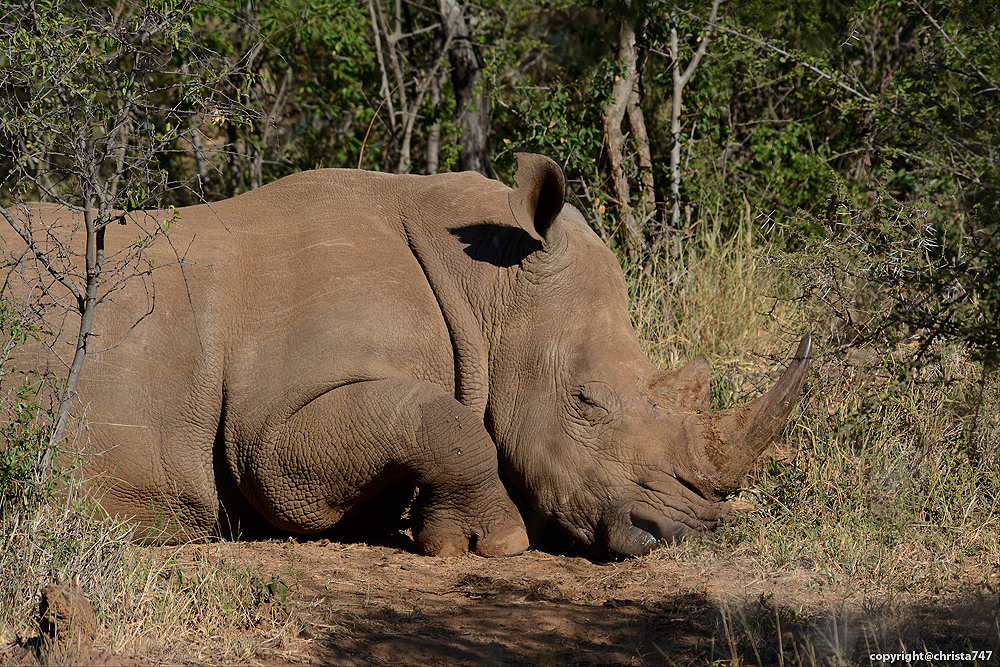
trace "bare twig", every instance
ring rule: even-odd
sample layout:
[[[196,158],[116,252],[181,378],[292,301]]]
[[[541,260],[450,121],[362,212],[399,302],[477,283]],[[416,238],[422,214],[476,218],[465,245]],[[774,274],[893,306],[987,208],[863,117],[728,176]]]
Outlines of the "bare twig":
[[[918,8],[939,32],[943,38],[975,72],[980,79],[991,86],[992,90],[1000,89],[997,83],[993,81],[980,70],[973,61],[969,59],[958,45],[954,42],[943,28],[926,10],[919,2],[912,3]]]
[[[712,28],[741,38],[768,49],[788,59],[799,63],[823,79],[829,80],[839,87],[866,102],[876,104],[877,100],[854,88],[836,79],[828,73],[785,50],[770,43],[724,26],[714,20],[710,22]]]
[[[68,280],[67,275],[54,267],[47,257],[37,246],[30,234],[26,229],[21,227],[7,209],[0,207],[0,214],[5,218],[8,223],[25,242],[28,248],[36,259],[40,262],[51,275],[71,293],[78,303],[82,303],[83,297],[72,282]]]

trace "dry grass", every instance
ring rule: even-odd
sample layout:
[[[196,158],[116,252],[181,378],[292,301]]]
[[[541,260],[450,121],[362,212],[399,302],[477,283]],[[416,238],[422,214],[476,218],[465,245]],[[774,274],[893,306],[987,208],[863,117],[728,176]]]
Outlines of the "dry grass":
[[[673,283],[632,272],[635,323],[652,357],[673,368],[699,353],[707,356],[713,367],[713,401],[718,408],[747,400],[766,390],[786,363],[800,331],[818,331],[807,385],[783,439],[770,450],[737,500],[737,520],[706,541],[683,544],[676,553],[685,558],[750,558],[765,571],[777,571],[798,563],[809,563],[829,573],[831,580],[869,592],[872,598],[904,595],[932,599],[1000,589],[1000,407],[1000,374],[982,378],[982,370],[959,345],[939,350],[937,357],[918,368],[911,366],[908,343],[849,346],[832,330],[836,325],[827,304],[778,297],[796,293],[795,277],[767,267],[741,239],[685,258],[683,271],[671,271]]]
[[[768,451],[737,498],[734,521],[710,536],[654,552],[646,558],[699,562],[710,568],[736,562],[747,563],[769,582],[797,573],[812,580],[818,591],[834,588],[845,606],[835,609],[811,606],[809,599],[776,599],[732,591],[734,603],[718,610],[711,664],[870,665],[869,654],[918,650],[925,640],[915,628],[918,616],[948,608],[979,622],[993,638],[991,646],[968,647],[958,640],[949,645],[946,629],[938,647],[955,649],[995,649],[1000,643],[1000,448],[1000,372],[986,377],[960,344],[941,348],[924,365],[912,365],[912,343],[881,340],[851,346],[832,310],[855,308],[857,304],[787,298],[800,293],[799,274],[778,271],[740,238],[727,244],[685,255],[683,267],[628,275],[634,299],[633,319],[651,357],[670,369],[701,353],[713,365],[713,406],[721,409],[757,396],[772,384],[801,332],[815,331],[813,359],[806,386],[783,438]],[[996,664],[996,651],[989,660],[977,659],[967,664]],[[951,637],[960,638],[962,628],[951,628]]]
[[[133,543],[134,527],[127,522],[103,515],[91,502],[81,497],[72,479],[67,477],[59,496],[33,506],[22,506],[0,517],[0,647],[38,635],[37,614],[41,587],[53,581],[75,580],[94,607],[98,622],[97,647],[117,653],[225,664],[246,663],[263,654],[283,654],[300,628],[288,598],[289,587],[294,585],[294,563],[289,563],[287,574],[266,577],[248,567],[231,565],[220,558],[211,557],[211,544],[194,547],[140,547]]]
[[[111,518],[96,518],[77,508],[53,502],[3,524],[0,536],[0,645],[37,635],[36,618],[40,588],[53,580],[76,580],[93,604],[100,625],[95,646],[118,653],[225,663],[248,662],[262,654],[283,652],[299,629],[287,597],[292,578],[276,576],[267,578],[248,567],[233,566],[210,556],[211,545],[183,552],[169,547],[140,547],[132,544],[132,526]]]
[[[249,567],[232,565],[212,555],[212,545],[207,544],[196,547],[132,549],[140,566],[133,577],[133,596],[127,601],[130,621],[108,637],[109,646],[116,652],[132,651],[146,656],[176,659],[180,657],[197,662],[246,663],[266,654],[280,653],[288,648],[299,627],[288,598],[292,578],[277,576],[267,577]]]
[[[9,642],[16,637],[35,634],[37,630],[33,625],[41,587],[55,580],[78,579],[84,591],[101,591],[95,602],[101,615],[105,617],[114,614],[126,592],[128,573],[133,559],[130,547],[131,528],[124,523],[108,520],[91,520],[66,504],[54,501],[22,512],[10,512],[0,524],[0,642]]]
[[[707,357],[720,377],[736,374],[745,379],[750,373],[782,367],[794,351],[799,336],[810,329],[802,314],[801,304],[771,296],[787,294],[789,287],[780,275],[766,269],[758,251],[742,235],[698,253],[691,250],[671,264],[661,257],[644,267],[624,263],[624,269],[630,292],[633,323],[650,358],[661,367],[673,368],[698,355]]]

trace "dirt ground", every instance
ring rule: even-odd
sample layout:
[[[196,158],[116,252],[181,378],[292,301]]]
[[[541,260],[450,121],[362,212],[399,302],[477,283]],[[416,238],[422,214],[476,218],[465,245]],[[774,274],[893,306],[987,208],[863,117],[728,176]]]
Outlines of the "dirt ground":
[[[323,541],[225,542],[177,547],[176,556],[183,561],[224,559],[229,564],[248,566],[278,584],[270,601],[273,637],[249,634],[246,641],[255,643],[253,663],[268,666],[303,664],[342,666],[533,665],[544,666],[758,664],[871,664],[870,654],[909,651],[993,651],[974,660],[915,660],[909,664],[998,664],[997,595],[989,591],[931,603],[889,597],[883,592],[836,585],[817,563],[800,562],[779,572],[764,572],[753,561],[733,559],[700,564],[681,559],[666,548],[643,558],[603,564],[578,555],[533,550],[514,558],[494,559],[475,557],[441,559],[418,556],[405,545]],[[233,660],[213,654],[203,646],[191,645],[152,661],[125,652],[97,652],[87,662],[134,666],[160,664],[229,664]],[[12,647],[0,652],[0,665],[31,664],[28,647]]]

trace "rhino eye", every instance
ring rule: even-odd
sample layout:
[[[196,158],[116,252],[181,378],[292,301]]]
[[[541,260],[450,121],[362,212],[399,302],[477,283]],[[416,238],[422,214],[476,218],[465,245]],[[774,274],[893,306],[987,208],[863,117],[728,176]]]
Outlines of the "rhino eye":
[[[620,402],[617,394],[613,388],[606,383],[598,381],[591,381],[580,386],[573,392],[573,409],[582,418],[592,424],[609,423],[620,412]]]

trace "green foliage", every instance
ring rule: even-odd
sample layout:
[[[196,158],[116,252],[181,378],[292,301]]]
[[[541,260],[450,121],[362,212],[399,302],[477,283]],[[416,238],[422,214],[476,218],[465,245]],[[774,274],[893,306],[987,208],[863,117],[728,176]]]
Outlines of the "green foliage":
[[[550,156],[561,164],[571,178],[585,179],[590,184],[598,183],[596,168],[597,153],[593,149],[601,145],[600,117],[594,113],[594,105],[588,89],[572,91],[558,82],[553,82],[550,86],[538,87],[527,86],[516,95],[516,102],[504,109],[505,113],[500,121],[517,129],[517,133],[502,139],[503,152],[523,151],[536,152]],[[587,120],[581,123],[581,117]]]
[[[858,324],[844,305],[859,300],[870,335],[918,341],[912,361],[917,365],[940,344],[962,342],[987,369],[996,367],[1000,327],[996,267],[1000,258],[996,142],[1000,132],[997,32],[989,10],[967,3],[930,4],[870,2],[849,6],[794,4],[776,8],[744,4],[722,21],[711,49],[713,58],[692,81],[686,123],[688,160],[685,181],[691,226],[708,223],[714,232],[703,236],[711,244],[739,233],[744,221],[724,211],[745,198],[747,215],[766,236],[765,253],[772,258],[787,251],[785,266],[796,265],[803,294],[834,288],[843,291],[825,304],[820,330],[832,323],[838,340],[857,335]],[[648,115],[666,124],[659,91],[670,92],[664,75],[661,84],[648,92]],[[669,145],[669,137],[656,128],[654,146]]]
[[[0,517],[9,515],[20,510],[33,508],[51,499],[57,487],[57,475],[48,475],[46,469],[56,452],[55,447],[49,444],[49,430],[51,426],[51,412],[43,408],[38,398],[38,387],[42,382],[37,380],[35,384],[19,384],[4,399],[5,422],[0,429],[0,504]]]
[[[238,101],[245,93],[247,79],[199,42],[191,21],[196,4],[187,0],[123,5],[111,13],[74,0],[51,0],[26,6],[4,5],[0,31],[5,35],[0,118],[0,162],[5,166],[2,187],[6,201],[23,194],[38,199],[99,207],[101,214],[111,209],[147,208],[163,202],[163,193],[188,187],[169,166],[168,156],[201,134],[204,121],[216,116],[242,123],[250,117]]]
[[[21,372],[9,362],[14,350],[36,336],[34,327],[26,324],[14,307],[4,300],[0,300],[0,338],[4,343],[3,354],[0,358],[0,451],[0,520],[24,512],[29,512],[53,498],[57,485],[59,474],[50,468],[57,453],[55,446],[49,442],[52,413],[41,401],[41,389],[53,381],[42,377],[35,371]]]
[[[767,229],[793,250],[782,250],[782,243],[763,250],[766,263],[789,274],[799,287],[799,298],[812,304],[813,329],[833,331],[832,342],[882,351],[906,340],[913,342],[908,370],[917,373],[929,359],[950,344],[961,343],[988,372],[995,368],[1000,347],[1000,323],[996,306],[1000,297],[1000,280],[996,269],[1000,253],[995,230],[978,230],[961,240],[947,238],[954,230],[935,222],[935,210],[926,199],[913,205],[900,204],[882,188],[861,202],[841,179],[832,178],[833,193],[824,202],[824,218],[800,211],[790,224],[776,221]]]
[[[372,93],[380,86],[367,6],[351,0],[298,0],[287,3],[269,3],[257,12],[262,50],[259,63],[254,65],[270,82],[255,89],[253,103],[264,113],[269,113],[283,76],[290,73],[292,90],[283,119],[271,118],[276,130],[270,146],[260,145],[259,150],[273,150],[276,161],[265,174],[265,180],[271,180],[292,170],[324,166],[356,166],[366,128],[380,102]],[[365,148],[370,164],[380,164],[385,157],[378,138]]]

